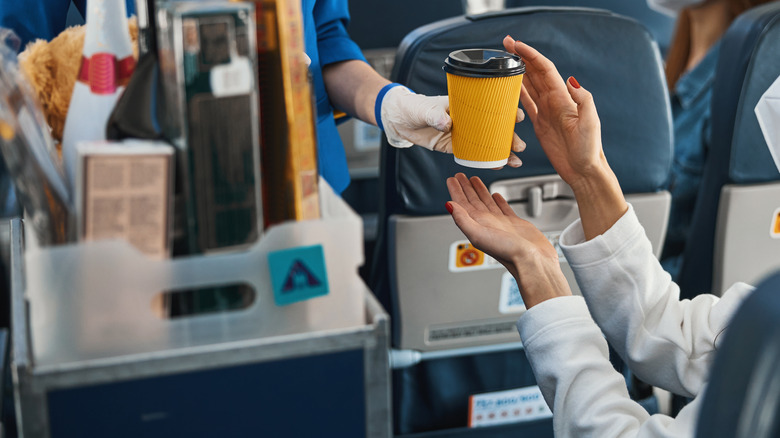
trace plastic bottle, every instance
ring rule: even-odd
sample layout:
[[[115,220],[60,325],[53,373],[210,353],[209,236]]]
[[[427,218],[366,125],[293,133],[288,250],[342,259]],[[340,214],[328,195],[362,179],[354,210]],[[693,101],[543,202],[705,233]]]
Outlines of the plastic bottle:
[[[133,55],[126,14],[125,0],[87,0],[85,39],[82,54],[81,67],[74,88],[64,128],[62,148],[66,175],[70,188],[74,189],[77,176],[75,167],[77,160],[75,148],[77,142],[88,140],[100,140],[106,138],[106,123],[119,97],[122,93],[135,67],[136,62]]]

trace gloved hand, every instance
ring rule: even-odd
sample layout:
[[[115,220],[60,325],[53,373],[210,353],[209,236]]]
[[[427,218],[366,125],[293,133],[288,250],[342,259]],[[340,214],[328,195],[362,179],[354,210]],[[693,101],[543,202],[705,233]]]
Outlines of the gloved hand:
[[[405,87],[392,84],[384,88],[377,98],[376,109],[376,119],[379,126],[385,133],[390,144],[395,147],[406,148],[416,144],[435,151],[452,153],[451,131],[452,121],[449,115],[449,103],[448,96],[427,96],[414,93]],[[525,143],[514,133],[512,145],[512,152],[522,152],[525,148]],[[511,167],[519,167],[523,162],[511,152],[507,164]],[[524,120],[524,113],[518,109],[516,122]]]

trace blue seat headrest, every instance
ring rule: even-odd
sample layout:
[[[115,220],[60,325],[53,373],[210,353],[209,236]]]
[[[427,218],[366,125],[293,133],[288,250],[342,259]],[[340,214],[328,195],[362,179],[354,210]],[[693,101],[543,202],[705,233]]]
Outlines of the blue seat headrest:
[[[647,27],[657,41],[663,54],[668,46],[674,30],[675,18],[650,8],[646,1],[604,0],[505,0],[506,7],[547,6],[585,6],[603,9],[635,19]]]
[[[736,19],[724,37],[720,52],[712,100],[713,134],[710,153],[728,158],[728,181],[734,183],[753,183],[780,180],[780,174],[773,161],[753,110],[760,98],[780,74],[780,3],[774,2],[751,10]]]
[[[533,46],[555,63],[564,79],[571,75],[593,94],[602,124],[602,135],[605,154],[626,193],[655,192],[663,187],[668,176],[672,154],[672,127],[668,93],[657,46],[648,31],[636,21],[601,10],[582,8],[519,8],[471,17],[459,17],[438,22],[418,29],[407,36],[400,46],[393,74],[394,79],[416,92],[428,95],[447,95],[446,77],[442,69],[443,61],[451,51],[467,48],[502,48],[502,37],[510,35]],[[505,168],[499,171],[468,169],[455,164],[451,155],[428,151],[420,147],[398,150],[384,144],[381,168],[384,178],[387,212],[419,215],[444,214],[444,203],[449,199],[444,179],[460,171],[479,176],[488,184],[498,180],[555,173],[535,136],[532,124],[527,120],[519,124],[516,131],[528,146],[520,156],[524,164],[520,169]]]

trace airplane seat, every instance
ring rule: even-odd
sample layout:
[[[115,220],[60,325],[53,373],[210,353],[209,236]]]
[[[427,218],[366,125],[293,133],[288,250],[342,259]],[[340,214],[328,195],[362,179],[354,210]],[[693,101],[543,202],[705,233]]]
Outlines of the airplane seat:
[[[463,349],[512,344],[521,341],[514,324],[524,309],[514,281],[501,266],[473,249],[447,213],[444,205],[449,199],[445,179],[459,172],[481,177],[491,190],[501,192],[519,215],[533,222],[555,243],[562,230],[577,218],[577,208],[570,190],[559,178],[541,149],[529,120],[515,128],[528,145],[521,157],[524,163],[520,169],[482,170],[457,166],[452,156],[416,147],[395,149],[383,141],[380,170],[379,228],[370,285],[392,316],[392,345],[397,349],[441,353]],[[417,92],[429,95],[447,95],[443,62],[451,51],[467,48],[502,48],[502,38],[508,34],[527,42],[555,61],[564,78],[572,74],[593,93],[601,119],[605,154],[648,233],[658,256],[666,228],[670,197],[662,188],[668,177],[672,154],[672,127],[669,101],[660,55],[651,34],[637,22],[603,10],[579,8],[520,8],[473,16],[461,16],[424,26],[409,34],[400,45],[392,78]],[[446,429],[451,433],[467,426],[469,395],[535,385],[522,350],[483,353],[426,361],[394,372],[395,427],[398,435]],[[562,257],[562,267],[574,290],[578,290],[570,269]]]
[[[759,99],[780,74],[780,2],[772,2],[747,11],[735,20],[723,37],[713,87],[710,149],[705,159],[701,184],[693,214],[678,281],[682,297],[689,298],[699,293],[720,293],[736,281],[752,283],[780,267],[780,172],[775,165],[761,131],[754,110]]]
[[[630,1],[622,0],[506,0],[506,8],[537,6],[552,6],[587,7],[604,9],[635,19],[646,27],[654,37],[659,45],[661,53],[665,56],[673,35],[676,18],[651,9],[647,4],[646,0],[634,0]]]
[[[698,421],[696,436],[703,438],[774,438],[780,436],[780,374],[775,371],[780,358],[780,272],[764,280],[745,300],[732,318],[726,330],[713,362],[708,386],[704,393]]]

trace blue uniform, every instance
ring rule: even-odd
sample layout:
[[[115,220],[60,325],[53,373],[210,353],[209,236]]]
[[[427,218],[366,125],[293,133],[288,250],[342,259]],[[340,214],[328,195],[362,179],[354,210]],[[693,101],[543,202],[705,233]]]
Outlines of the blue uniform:
[[[671,100],[675,134],[674,156],[668,188],[672,196],[672,201],[668,229],[662,257],[662,264],[675,280],[679,271],[685,242],[687,238],[696,199],[701,182],[705,157],[710,143],[710,129],[712,88],[719,51],[720,43],[716,43],[699,64],[680,78],[676,84]]]
[[[303,15],[306,52],[311,59],[310,69],[312,73],[316,100],[319,172],[338,194],[346,188],[350,181],[345,152],[333,116],[333,108],[327,94],[322,75],[322,67],[337,62],[349,60],[365,60],[360,49],[349,37],[346,30],[349,17],[347,0],[302,0],[302,15]]]
[[[0,0],[0,27],[12,29],[20,37],[22,45],[21,50],[25,47],[27,43],[36,39],[50,40],[55,37],[66,28],[70,0],[45,0],[41,1],[17,0]],[[74,0],[74,3],[84,17],[86,12],[86,0]],[[125,0],[128,16],[135,14],[135,0]]]

